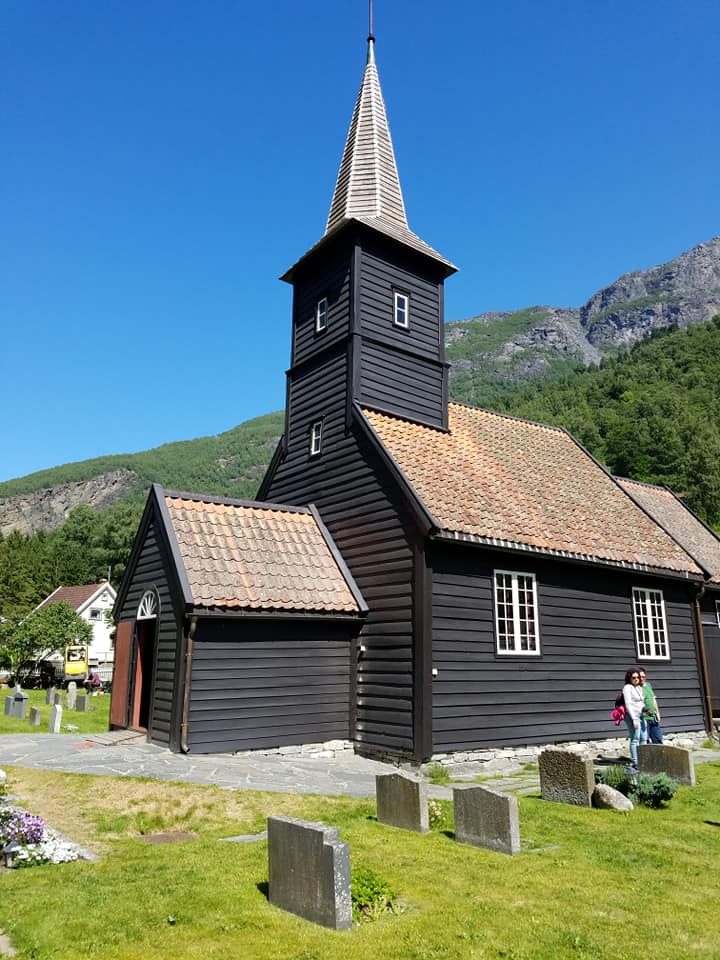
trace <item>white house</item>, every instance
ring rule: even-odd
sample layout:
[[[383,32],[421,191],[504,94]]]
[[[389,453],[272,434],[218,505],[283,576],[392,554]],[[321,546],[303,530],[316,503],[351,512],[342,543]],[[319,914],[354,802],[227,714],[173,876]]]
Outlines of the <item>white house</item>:
[[[89,657],[90,665],[99,667],[112,666],[114,658],[114,651],[111,636],[113,625],[111,614],[116,597],[116,591],[108,581],[101,581],[100,583],[77,586],[60,586],[39,604],[38,609],[52,603],[65,601],[84,619],[90,623],[93,631],[93,638],[89,648]]]

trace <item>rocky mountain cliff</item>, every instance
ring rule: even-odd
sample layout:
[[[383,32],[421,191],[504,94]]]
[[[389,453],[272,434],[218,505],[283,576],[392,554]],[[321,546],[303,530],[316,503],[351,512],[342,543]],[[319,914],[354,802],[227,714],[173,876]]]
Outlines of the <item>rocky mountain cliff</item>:
[[[695,247],[666,264],[626,274],[591,297],[584,306],[575,308],[539,306],[516,312],[492,312],[448,324],[446,335],[447,354],[451,364],[451,383],[459,393],[470,393],[470,402],[483,402],[474,395],[472,380],[479,374],[484,386],[491,382],[515,381],[551,374],[569,363],[584,365],[598,362],[605,353],[630,346],[658,329],[674,325],[682,328],[709,320],[720,311],[720,236]]]
[[[551,377],[568,368],[599,363],[604,354],[630,346],[660,328],[701,323],[720,313],[720,237],[715,237],[663,265],[626,274],[591,297],[583,307],[536,306],[521,311],[486,313],[446,325],[447,356],[451,364],[451,397],[488,407],[504,385],[533,378]],[[282,427],[282,414],[269,414],[214,437],[200,438],[125,457],[110,457],[68,465],[0,485],[0,532],[4,535],[15,529],[27,534],[60,526],[72,508],[83,503],[100,510],[126,496],[143,497],[149,483],[155,481],[169,487],[240,497],[252,497],[274,450]]]

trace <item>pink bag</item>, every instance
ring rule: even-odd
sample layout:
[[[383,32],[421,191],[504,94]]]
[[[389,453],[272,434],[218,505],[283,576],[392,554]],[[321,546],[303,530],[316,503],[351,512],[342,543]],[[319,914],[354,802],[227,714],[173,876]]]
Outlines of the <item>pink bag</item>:
[[[617,727],[623,721],[626,714],[625,706],[620,706],[611,711],[610,716],[614,721]]]

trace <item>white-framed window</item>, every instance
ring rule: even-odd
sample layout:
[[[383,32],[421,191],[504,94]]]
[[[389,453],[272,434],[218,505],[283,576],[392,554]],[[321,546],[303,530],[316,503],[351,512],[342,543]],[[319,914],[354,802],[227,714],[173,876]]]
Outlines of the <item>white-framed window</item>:
[[[327,298],[323,297],[316,305],[315,318],[315,330],[317,334],[323,332],[327,329],[328,317],[328,303]]]
[[[540,655],[540,645],[536,581],[535,574],[495,569],[494,576],[496,646],[498,654]]]
[[[405,329],[409,328],[409,321],[410,299],[408,294],[398,291],[394,291],[394,324]]]
[[[313,456],[317,455],[321,452],[322,444],[323,422],[321,419],[312,423],[310,434],[310,455]]]
[[[638,659],[669,659],[669,647],[663,595],[661,590],[642,588],[633,588],[633,609]]]
[[[97,608],[90,608],[89,619],[93,621],[98,621],[102,619],[102,611]]]

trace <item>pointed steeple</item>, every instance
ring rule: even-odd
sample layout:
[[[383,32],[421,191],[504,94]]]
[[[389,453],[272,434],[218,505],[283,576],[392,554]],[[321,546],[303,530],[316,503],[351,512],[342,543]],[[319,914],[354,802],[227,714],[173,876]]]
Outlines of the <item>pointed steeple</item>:
[[[408,230],[408,226],[388,122],[374,55],[374,39],[371,35],[368,39],[367,63],[356,102],[344,150],[327,224],[326,233],[346,219],[381,217],[401,230]]]
[[[374,47],[375,39],[371,32],[368,38],[367,62],[354,109],[337,179],[326,228],[326,236],[349,220],[356,220],[374,228],[443,263],[450,273],[456,270],[454,266],[409,229],[385,106],[376,65]]]

